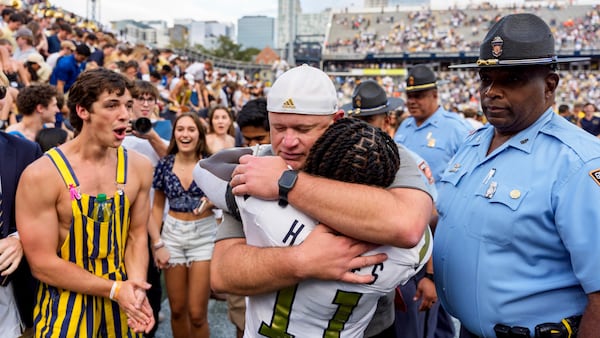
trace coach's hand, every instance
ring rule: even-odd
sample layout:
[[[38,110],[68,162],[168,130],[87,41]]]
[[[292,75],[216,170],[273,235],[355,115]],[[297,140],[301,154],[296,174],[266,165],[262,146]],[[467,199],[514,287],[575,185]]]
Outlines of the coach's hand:
[[[373,281],[374,277],[366,272],[370,269],[364,269],[365,267],[384,262],[387,258],[386,254],[380,253],[374,255],[362,256],[361,255],[379,246],[375,244],[365,242],[341,235],[324,225],[318,224],[298,248],[300,263],[298,266],[303,267],[301,279],[312,278],[326,280],[338,280],[351,283],[369,283]]]

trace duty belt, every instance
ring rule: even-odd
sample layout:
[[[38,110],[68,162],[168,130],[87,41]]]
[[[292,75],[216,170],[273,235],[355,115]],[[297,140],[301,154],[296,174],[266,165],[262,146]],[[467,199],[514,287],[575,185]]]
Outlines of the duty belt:
[[[535,327],[534,338],[576,338],[577,336],[579,324],[582,316],[578,315],[562,319],[561,322],[555,323],[546,323],[540,324]],[[495,324],[494,329],[497,338],[531,338],[530,331],[527,327],[515,326],[510,326],[502,324]]]

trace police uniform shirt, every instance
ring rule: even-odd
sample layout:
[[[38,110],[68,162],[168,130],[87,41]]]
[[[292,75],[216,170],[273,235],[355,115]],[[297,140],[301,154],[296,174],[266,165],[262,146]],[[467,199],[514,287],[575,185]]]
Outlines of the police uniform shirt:
[[[430,166],[432,171],[435,182],[439,182],[441,174],[456,151],[472,129],[468,123],[457,114],[446,111],[440,106],[437,111],[418,127],[413,117],[408,117],[399,127],[395,135],[394,140],[423,157]]]
[[[458,318],[469,331],[480,336],[495,337],[493,328],[496,323],[528,327],[533,334],[535,325],[548,322],[560,322],[562,318],[583,313],[587,300],[586,294],[600,290],[600,246],[600,209],[596,206],[600,198],[600,141],[570,123],[549,109],[532,125],[515,136],[486,156],[495,129],[489,124],[467,138],[443,174],[439,188],[438,210],[440,215],[434,245],[434,260],[438,296],[449,313]]]

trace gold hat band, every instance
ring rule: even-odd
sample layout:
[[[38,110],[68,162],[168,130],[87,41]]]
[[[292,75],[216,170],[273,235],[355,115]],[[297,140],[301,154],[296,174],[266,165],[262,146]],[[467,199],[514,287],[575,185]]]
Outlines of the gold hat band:
[[[432,88],[436,87],[436,83],[435,82],[433,83],[426,84],[414,86],[408,86],[406,87],[406,91],[417,90]]]

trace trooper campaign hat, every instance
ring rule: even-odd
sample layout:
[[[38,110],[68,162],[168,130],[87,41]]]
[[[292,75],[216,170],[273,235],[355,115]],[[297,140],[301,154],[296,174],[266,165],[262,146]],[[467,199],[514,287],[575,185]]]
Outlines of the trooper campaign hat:
[[[559,59],[556,55],[554,38],[549,26],[538,16],[528,13],[506,15],[492,26],[480,46],[480,55],[476,63],[449,66],[449,68],[475,68],[517,66],[544,65],[555,64],[561,62],[583,61],[590,59],[585,57],[563,58]]]
[[[426,90],[437,88],[437,81],[436,76],[432,70],[428,67],[424,65],[417,65],[409,70],[408,75],[406,81],[406,86],[405,90],[407,94],[408,93]]]
[[[319,69],[304,64],[304,65],[290,69],[277,78],[267,94],[267,109],[269,112],[311,115],[329,115],[334,114],[337,110],[337,92],[333,83],[327,74]]]
[[[346,112],[348,116],[358,117],[359,116],[368,116],[386,113],[394,110],[403,105],[403,100],[396,98],[388,98],[385,91],[376,81],[370,80],[366,80],[358,84],[352,95],[352,102],[341,107]]]

